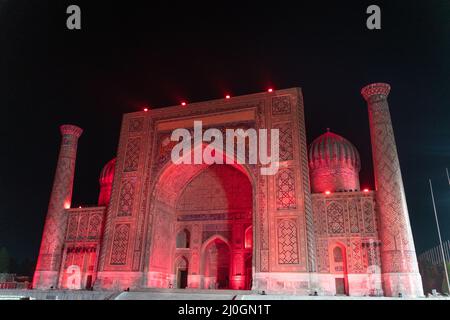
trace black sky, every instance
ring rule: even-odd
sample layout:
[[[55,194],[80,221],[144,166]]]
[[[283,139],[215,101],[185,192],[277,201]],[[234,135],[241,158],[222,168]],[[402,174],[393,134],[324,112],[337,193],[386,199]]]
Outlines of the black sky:
[[[0,175],[0,247],[5,246],[17,258],[35,258],[38,252],[60,142],[59,125],[65,123],[77,124],[86,130],[80,140],[73,201],[74,205],[95,204],[98,196],[98,175],[103,165],[115,155],[122,113],[140,110],[144,106],[160,107],[178,104],[179,100],[200,101],[223,97],[225,93],[239,95],[264,91],[269,85],[277,88],[302,87],[305,101],[307,134],[309,143],[328,128],[352,141],[360,151],[362,160],[361,185],[373,187],[372,164],[367,109],[359,91],[367,83],[382,81],[391,84],[390,104],[414,235],[418,252],[438,244],[428,188],[428,176],[434,180],[444,239],[450,239],[450,187],[446,184],[445,167],[450,167],[450,0],[415,1],[338,1],[252,2],[244,5],[227,1],[193,2],[159,4],[155,1],[0,1],[0,105],[2,109]],[[369,31],[365,26],[367,5],[375,3],[382,8],[382,31]],[[66,6],[78,3],[82,10],[82,31],[66,30]]]

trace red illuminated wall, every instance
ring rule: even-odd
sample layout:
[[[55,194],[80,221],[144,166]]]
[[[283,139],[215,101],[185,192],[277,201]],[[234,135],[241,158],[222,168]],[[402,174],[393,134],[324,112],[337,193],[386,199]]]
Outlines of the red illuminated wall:
[[[193,288],[207,288],[216,287],[238,289],[250,288],[280,293],[309,294],[317,290],[324,294],[336,294],[335,277],[345,277],[344,290],[353,295],[367,295],[380,290],[382,281],[385,294],[395,296],[400,292],[415,297],[422,293],[406,202],[387,101],[389,86],[385,84],[374,84],[363,89],[363,96],[368,101],[377,191],[358,192],[360,165],[358,151],[347,139],[328,131],[314,141],[307,154],[302,92],[300,88],[278,90],[232,98],[124,114],[117,156],[103,168],[100,179],[99,207],[67,210],[70,206],[76,151],[81,129],[71,125],[61,126],[63,138],[34,281],[35,287],[47,289],[51,286],[84,288],[93,282],[96,289],[121,290],[127,288],[186,286]],[[280,137],[280,169],[274,176],[261,176],[258,166],[241,164],[227,165],[188,164],[174,165],[170,160],[170,132],[182,126],[191,130],[195,118],[221,130],[241,128],[279,129]],[[335,246],[342,246],[343,261],[335,261],[333,254]],[[73,281],[74,270],[80,274],[79,280]]]
[[[359,191],[360,185],[359,181],[360,159],[357,149],[346,139],[334,133],[328,131],[314,140],[309,149],[309,163],[311,179],[311,191],[314,193],[350,191]]]
[[[116,159],[112,159],[103,168],[99,178],[100,190],[98,202],[99,207],[100,206],[107,206],[109,203],[111,197],[112,185],[113,182],[115,169]]]
[[[176,249],[176,256],[190,257],[190,263],[191,267],[190,274],[199,274],[205,277],[203,283],[190,282],[190,287],[245,289],[250,289],[251,268],[246,270],[245,262],[249,259],[251,260],[252,250],[251,241],[247,241],[249,245],[245,247],[245,232],[251,226],[252,212],[252,189],[248,177],[243,173],[230,165],[214,165],[204,170],[186,186],[177,202],[177,230],[188,230],[193,240],[191,249]]]
[[[360,187],[359,180],[359,174],[353,168],[349,168],[346,166],[342,167],[327,167],[317,168],[311,171],[311,188],[314,193],[322,193],[328,191],[332,192],[353,191],[358,191]]]
[[[68,221],[63,250],[63,254],[58,287],[66,289],[89,289],[94,285],[97,274],[98,255],[100,250],[100,240],[102,236],[105,207],[92,207],[88,208],[78,208],[66,210],[66,214],[68,217]]]
[[[33,287],[43,289],[56,288],[58,284],[59,269],[62,261],[61,251],[62,251],[67,223],[67,216],[65,210],[70,208],[71,204],[77,147],[79,138],[83,131],[81,128],[71,125],[62,125],[60,129],[62,137],[58,161],[47,213],[37,264],[33,280]]]
[[[175,275],[175,234],[179,231],[176,224],[181,224],[178,199],[185,187],[206,169],[209,165],[170,165],[170,133],[177,128],[192,128],[194,119],[203,121],[209,126],[222,130],[239,127],[250,128],[278,129],[280,133],[280,171],[272,176],[261,176],[259,166],[237,165],[248,177],[252,189],[251,204],[253,218],[243,216],[257,223],[252,230],[254,237],[252,242],[253,260],[240,254],[233,257],[233,265],[242,267],[232,275],[230,282],[243,283],[243,270],[253,270],[252,288],[266,291],[271,286],[287,291],[306,291],[310,282],[309,272],[315,272],[315,246],[310,203],[308,161],[303,155],[307,154],[302,93],[300,88],[292,88],[198,103],[125,114],[123,118],[114,176],[99,259],[97,288],[110,288],[169,287]],[[197,245],[200,251],[191,251],[187,265],[190,270],[200,270],[203,239],[203,226],[195,222],[190,230],[192,246]],[[201,207],[208,201],[217,206],[224,198],[200,198],[195,205]],[[228,193],[224,194],[231,206],[239,204],[241,196]],[[201,274],[193,271],[190,275],[190,285],[201,284]],[[244,246],[244,237],[246,226],[242,225],[242,230],[234,234],[240,234],[239,246]],[[219,214],[220,209],[210,208],[207,214]],[[195,234],[202,236],[196,244]],[[226,214],[238,214],[234,209]],[[211,187],[209,196],[215,192]]]

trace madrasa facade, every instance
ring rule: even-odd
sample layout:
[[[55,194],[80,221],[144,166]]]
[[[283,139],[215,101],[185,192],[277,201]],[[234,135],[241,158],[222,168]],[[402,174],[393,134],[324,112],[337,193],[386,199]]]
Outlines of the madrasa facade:
[[[35,289],[61,288],[66,289],[121,290],[128,289],[165,288],[254,290],[259,292],[306,295],[399,296],[418,297],[423,293],[388,103],[390,85],[374,82],[360,91],[368,106],[376,190],[361,189],[359,180],[360,158],[356,147],[343,137],[327,131],[307,145],[302,90],[293,88],[124,114],[116,156],[105,165],[100,175],[100,191],[98,205],[72,209],[71,202],[78,142],[83,130],[75,125],[61,125],[62,140],[33,283]],[[215,128],[223,132],[229,129],[279,129],[279,157],[277,173],[270,175],[261,174],[261,164],[247,164],[243,161],[226,164],[204,164],[174,163],[170,157],[175,143],[171,138],[172,131],[179,128],[193,129],[194,121],[202,121],[204,129]]]

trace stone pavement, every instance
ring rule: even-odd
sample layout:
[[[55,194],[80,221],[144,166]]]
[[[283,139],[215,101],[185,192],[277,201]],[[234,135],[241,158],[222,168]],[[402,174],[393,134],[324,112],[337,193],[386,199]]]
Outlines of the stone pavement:
[[[218,290],[169,289],[142,289],[144,290],[127,292],[115,291],[93,291],[47,290],[0,290],[0,300],[19,300],[27,297],[38,300],[450,300],[450,297],[416,298],[417,299],[383,297],[327,296],[309,296],[278,294],[261,295],[256,292],[248,291]]]

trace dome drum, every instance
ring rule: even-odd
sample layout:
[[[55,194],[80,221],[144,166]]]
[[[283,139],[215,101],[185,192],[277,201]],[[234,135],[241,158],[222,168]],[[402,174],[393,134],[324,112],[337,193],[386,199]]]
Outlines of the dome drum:
[[[360,163],[359,153],[353,144],[344,138],[327,130],[328,131],[314,140],[309,149],[309,162],[311,182],[311,189],[313,193],[320,193],[328,191],[333,192],[359,191],[360,187],[359,179]]]

